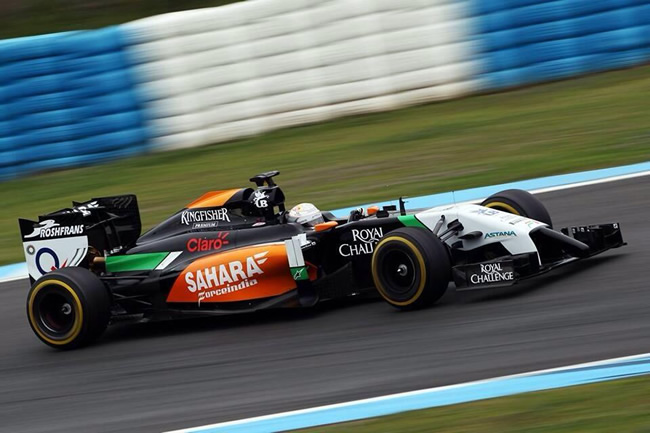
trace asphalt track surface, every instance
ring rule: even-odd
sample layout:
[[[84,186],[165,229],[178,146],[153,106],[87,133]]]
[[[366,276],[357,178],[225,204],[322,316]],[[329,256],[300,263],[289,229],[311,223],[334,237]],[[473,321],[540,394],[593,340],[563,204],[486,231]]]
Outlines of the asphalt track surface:
[[[98,344],[78,351],[58,352],[40,343],[29,328],[25,316],[26,280],[2,284],[0,295],[0,432],[162,431],[473,380],[628,355],[650,352],[650,226],[650,176],[539,195],[554,218],[555,226],[619,221],[628,246],[569,266],[511,288],[488,292],[456,293],[452,288],[434,308],[416,312],[400,313],[378,299],[321,305],[317,310],[268,312],[234,317],[111,327]]]

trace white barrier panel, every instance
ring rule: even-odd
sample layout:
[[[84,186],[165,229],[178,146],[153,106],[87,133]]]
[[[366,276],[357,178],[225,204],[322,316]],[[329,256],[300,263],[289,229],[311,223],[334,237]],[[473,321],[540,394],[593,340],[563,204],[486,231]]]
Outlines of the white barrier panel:
[[[457,97],[477,88],[471,77],[477,75],[467,2],[450,0],[249,0],[227,6],[156,16],[124,25],[123,29],[130,37],[130,49],[143,97],[148,105],[156,148],[162,150],[196,146],[239,138],[283,127],[321,121],[341,116],[392,109],[433,100]]]
[[[0,107],[0,180],[30,172],[91,163],[155,149],[163,150],[197,146],[244,137],[279,128],[327,120],[340,116],[395,109],[409,105],[458,97],[479,90],[501,89],[641,64],[650,60],[650,3],[646,0],[516,0],[250,0],[221,7],[193,10],[156,16],[117,27],[0,41],[0,98],[6,103]]]

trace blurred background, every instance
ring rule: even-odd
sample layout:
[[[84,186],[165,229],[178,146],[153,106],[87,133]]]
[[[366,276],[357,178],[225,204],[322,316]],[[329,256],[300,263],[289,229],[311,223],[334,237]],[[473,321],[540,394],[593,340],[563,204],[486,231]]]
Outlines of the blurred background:
[[[1,3],[0,50],[0,226],[0,264],[23,261],[15,219],[30,218],[95,196],[137,193],[145,229],[208,190],[245,186],[250,175],[278,168],[289,205],[308,200],[326,209],[550,175],[646,161],[650,155],[649,109],[650,3],[645,0],[401,0],[329,0],[167,1],[9,0]]]
[[[100,0],[96,1],[88,0],[3,0],[0,4],[0,38],[8,38],[64,31],[89,29],[118,24],[129,21],[153,15],[190,9],[219,6],[230,3],[234,3],[242,0],[188,0],[184,1],[164,0]]]

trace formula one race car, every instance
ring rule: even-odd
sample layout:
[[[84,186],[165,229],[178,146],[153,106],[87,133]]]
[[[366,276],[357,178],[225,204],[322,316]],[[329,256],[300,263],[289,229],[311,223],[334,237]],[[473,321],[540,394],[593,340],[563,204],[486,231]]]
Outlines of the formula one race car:
[[[431,305],[442,296],[452,278],[458,290],[505,286],[565,264],[625,245],[617,223],[565,228],[555,232],[548,212],[534,196],[522,190],[505,190],[490,197],[480,205],[466,204],[438,207],[415,213],[407,213],[401,198],[398,206],[371,207],[353,211],[344,220],[320,211],[314,224],[301,224],[301,220],[292,220],[284,205],[285,196],[273,180],[277,170],[252,177],[256,187],[208,192],[141,236],[141,224],[135,195],[96,198],[40,217],[38,221],[19,220],[31,284],[27,302],[28,319],[33,331],[45,344],[66,350],[95,340],[109,324],[124,320],[160,320],[184,317],[227,314],[282,307],[311,307],[319,301],[377,292],[390,304],[401,309],[413,309]]]

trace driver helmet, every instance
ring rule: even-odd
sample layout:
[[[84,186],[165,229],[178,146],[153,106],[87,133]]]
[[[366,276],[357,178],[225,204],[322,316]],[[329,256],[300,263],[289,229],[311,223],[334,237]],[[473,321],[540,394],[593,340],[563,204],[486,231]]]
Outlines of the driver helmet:
[[[288,222],[291,222],[309,226],[314,226],[325,221],[320,210],[316,206],[311,203],[302,203],[293,207],[289,212],[287,219]]]

